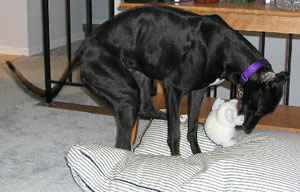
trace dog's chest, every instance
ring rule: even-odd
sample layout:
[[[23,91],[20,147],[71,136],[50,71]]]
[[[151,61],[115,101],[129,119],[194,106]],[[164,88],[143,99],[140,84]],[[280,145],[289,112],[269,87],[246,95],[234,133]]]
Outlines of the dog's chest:
[[[207,87],[218,85],[222,83],[225,79],[222,79],[218,78],[212,83]]]

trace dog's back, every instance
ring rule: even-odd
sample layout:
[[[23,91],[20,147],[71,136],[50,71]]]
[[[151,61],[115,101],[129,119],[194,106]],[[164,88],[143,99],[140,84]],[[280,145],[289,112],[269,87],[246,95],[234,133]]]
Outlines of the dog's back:
[[[197,37],[198,42],[202,40],[201,34],[199,34],[200,37],[194,36],[201,32],[201,22],[204,20],[217,20],[213,17],[205,17],[197,15],[193,13],[178,9],[166,7],[153,6],[155,7],[145,7],[132,9],[118,15],[114,18],[101,25],[89,39],[92,44],[109,46],[117,51],[119,51],[123,61],[127,68],[138,70],[150,77],[161,80],[169,75],[172,70],[182,64],[182,57],[192,48],[197,45],[194,42]]]

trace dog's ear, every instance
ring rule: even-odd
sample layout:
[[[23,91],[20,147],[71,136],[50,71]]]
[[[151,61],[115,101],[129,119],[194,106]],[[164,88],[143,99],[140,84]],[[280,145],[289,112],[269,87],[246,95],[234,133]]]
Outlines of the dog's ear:
[[[265,83],[266,84],[271,81],[272,81],[276,78],[276,74],[273,72],[266,72],[262,74],[261,77],[261,81],[260,79],[261,83]]]
[[[290,75],[286,72],[282,71],[282,72],[276,74],[276,76],[275,81],[280,83],[283,84],[290,78]]]
[[[261,83],[262,85],[266,85],[274,83],[284,84],[289,78],[289,74],[285,72],[282,71],[282,72],[276,74],[272,72],[268,72],[264,73],[261,77]]]

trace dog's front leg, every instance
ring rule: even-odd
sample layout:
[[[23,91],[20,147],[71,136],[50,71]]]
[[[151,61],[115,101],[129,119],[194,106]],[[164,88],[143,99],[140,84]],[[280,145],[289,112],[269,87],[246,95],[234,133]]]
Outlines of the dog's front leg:
[[[193,154],[200,153],[201,153],[200,147],[199,147],[197,139],[198,122],[199,112],[200,114],[200,109],[204,94],[206,90],[206,88],[202,88],[204,89],[190,91],[188,95],[188,131],[187,136],[189,143],[190,141],[190,146],[193,153]]]
[[[171,153],[172,157],[174,155],[180,155],[179,147],[180,141],[180,122],[179,115],[180,117],[179,110],[181,101],[183,94],[183,92],[179,90],[169,86],[168,84],[164,82],[163,84],[165,97],[166,103],[167,114],[168,124],[168,139],[167,141],[170,148]]]

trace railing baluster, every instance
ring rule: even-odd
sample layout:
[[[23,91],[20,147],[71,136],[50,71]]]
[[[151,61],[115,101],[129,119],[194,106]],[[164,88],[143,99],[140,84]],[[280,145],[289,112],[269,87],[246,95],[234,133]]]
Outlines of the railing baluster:
[[[114,16],[114,0],[109,0],[109,18],[115,17]]]
[[[208,87],[206,93],[207,97],[210,97],[211,95],[211,89],[212,88]]]
[[[217,98],[217,86],[214,86],[214,98]]]
[[[292,46],[293,36],[294,35],[290,34],[288,36],[288,59],[286,67],[286,72],[288,72],[291,76],[291,68],[292,52]],[[290,77],[287,81],[286,85],[285,98],[285,105],[289,105],[289,101],[290,89]]]
[[[70,65],[72,52],[71,41],[71,17],[70,4],[70,0],[66,0],[66,25],[67,41],[67,54],[69,70],[70,70]],[[72,82],[72,74],[70,74],[69,78],[69,82]]]
[[[43,29],[43,45],[44,61],[45,79],[45,86],[46,94],[45,101],[46,103],[50,103],[52,102],[51,89],[51,76],[50,57],[50,46],[49,27],[49,4],[48,0],[42,0],[42,5]]]
[[[261,53],[264,58],[265,56],[265,32],[262,32],[261,37]]]
[[[87,19],[86,17],[87,21],[87,24],[86,35],[89,35],[92,31],[92,0],[86,0],[86,5]]]

